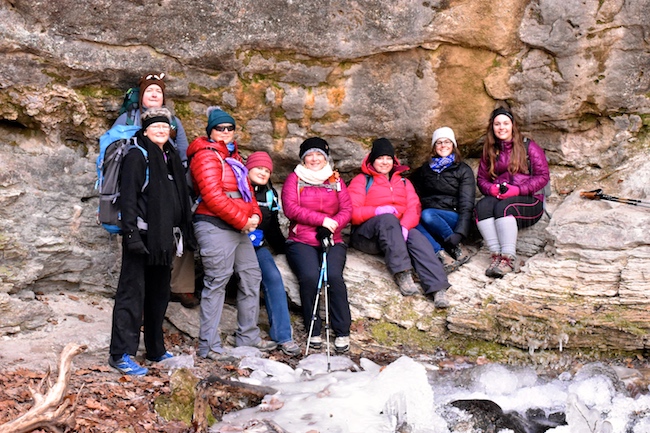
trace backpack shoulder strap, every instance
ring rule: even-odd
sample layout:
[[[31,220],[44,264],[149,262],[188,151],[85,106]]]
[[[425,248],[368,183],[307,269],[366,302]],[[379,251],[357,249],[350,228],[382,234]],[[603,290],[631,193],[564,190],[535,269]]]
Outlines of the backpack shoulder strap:
[[[372,184],[374,180],[373,176],[372,176],[368,174],[364,174],[366,179],[366,185],[365,190],[367,195],[369,189]]]
[[[137,142],[137,138],[133,137],[129,146],[129,150],[132,148],[137,148],[143,155],[145,159],[146,164],[145,177],[145,181],[142,187],[141,192],[143,192],[148,185],[149,181],[149,166],[148,151]]]

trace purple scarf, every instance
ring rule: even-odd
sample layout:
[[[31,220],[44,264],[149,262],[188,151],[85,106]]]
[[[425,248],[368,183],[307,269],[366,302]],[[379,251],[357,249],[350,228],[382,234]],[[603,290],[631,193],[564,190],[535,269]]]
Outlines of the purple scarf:
[[[237,181],[238,188],[245,202],[252,202],[252,195],[251,191],[249,187],[248,178],[248,169],[240,162],[233,158],[229,157],[224,159],[231,167]]]

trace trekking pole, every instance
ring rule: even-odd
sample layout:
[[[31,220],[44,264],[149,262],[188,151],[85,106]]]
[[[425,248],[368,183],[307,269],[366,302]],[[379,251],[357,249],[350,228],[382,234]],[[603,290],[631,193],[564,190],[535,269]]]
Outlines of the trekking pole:
[[[306,356],[308,355],[311,341],[313,328],[317,317],[319,305],[319,300],[321,291],[322,283],[324,276],[324,267],[323,269],[324,264],[322,262],[319,276],[318,289],[316,295],[312,312],[307,342],[306,346],[305,355]]]
[[[319,300],[321,292],[324,291],[325,313],[326,346],[327,360],[327,371],[330,372],[330,351],[329,334],[330,330],[329,321],[329,313],[328,290],[329,286],[327,272],[327,254],[329,250],[329,246],[332,241],[331,236],[322,240],[323,250],[320,272],[318,285],[318,289],[315,300],[313,309],[305,354],[307,356],[309,352],[311,338],[319,307]]]
[[[622,198],[609,195],[605,194],[602,189],[598,189],[590,191],[584,191],[580,193],[581,197],[590,199],[595,200],[606,200],[626,204],[641,207],[650,207],[650,202],[638,199]]]
[[[327,372],[331,372],[330,365],[330,329],[329,306],[328,294],[329,290],[329,286],[327,272],[328,268],[327,263],[327,255],[329,251],[330,246],[333,245],[333,239],[330,235],[330,237],[324,239],[323,257],[322,258],[323,278],[325,311],[325,315],[326,345]]]

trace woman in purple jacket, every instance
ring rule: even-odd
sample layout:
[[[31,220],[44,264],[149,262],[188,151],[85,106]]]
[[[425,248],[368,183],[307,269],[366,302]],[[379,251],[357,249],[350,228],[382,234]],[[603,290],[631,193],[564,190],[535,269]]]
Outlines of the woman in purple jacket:
[[[352,204],[344,183],[333,170],[330,161],[328,142],[320,138],[313,137],[306,140],[301,144],[299,154],[301,162],[287,178],[282,189],[282,200],[284,212],[290,223],[286,251],[286,258],[299,283],[302,312],[305,329],[309,330],[318,288],[322,255],[321,239],[324,235],[333,237],[333,243],[327,254],[327,273],[329,285],[328,295],[332,329],[336,336],[334,344],[336,351],[340,353],[348,351],[350,346],[349,338],[351,318],[346,285],[343,278],[343,271],[346,260],[347,245],[342,240],[341,231],[350,222],[352,211]],[[322,344],[321,329],[323,320],[316,314],[310,342],[312,348],[320,348]]]
[[[492,260],[486,271],[486,276],[499,278],[517,269],[516,246],[518,229],[531,226],[541,219],[544,212],[544,198],[543,189],[550,179],[547,161],[543,150],[534,142],[522,136],[512,113],[505,108],[497,108],[492,112],[477,176],[478,186],[484,197],[476,204],[477,226],[491,254]]]

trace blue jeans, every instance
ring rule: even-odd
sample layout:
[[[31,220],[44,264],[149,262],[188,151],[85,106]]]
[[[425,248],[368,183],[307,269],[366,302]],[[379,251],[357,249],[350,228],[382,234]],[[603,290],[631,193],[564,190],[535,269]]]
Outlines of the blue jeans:
[[[427,208],[422,211],[421,216],[420,223],[416,228],[425,235],[434,248],[435,253],[439,252],[442,248],[439,242],[447,239],[454,234],[454,229],[459,221],[459,216],[457,212],[432,208]]]
[[[292,331],[286,293],[282,277],[271,253],[268,248],[263,247],[255,249],[262,275],[262,281],[261,285],[264,295],[264,299],[270,325],[269,335],[272,340],[280,344],[287,342],[292,340]]]

